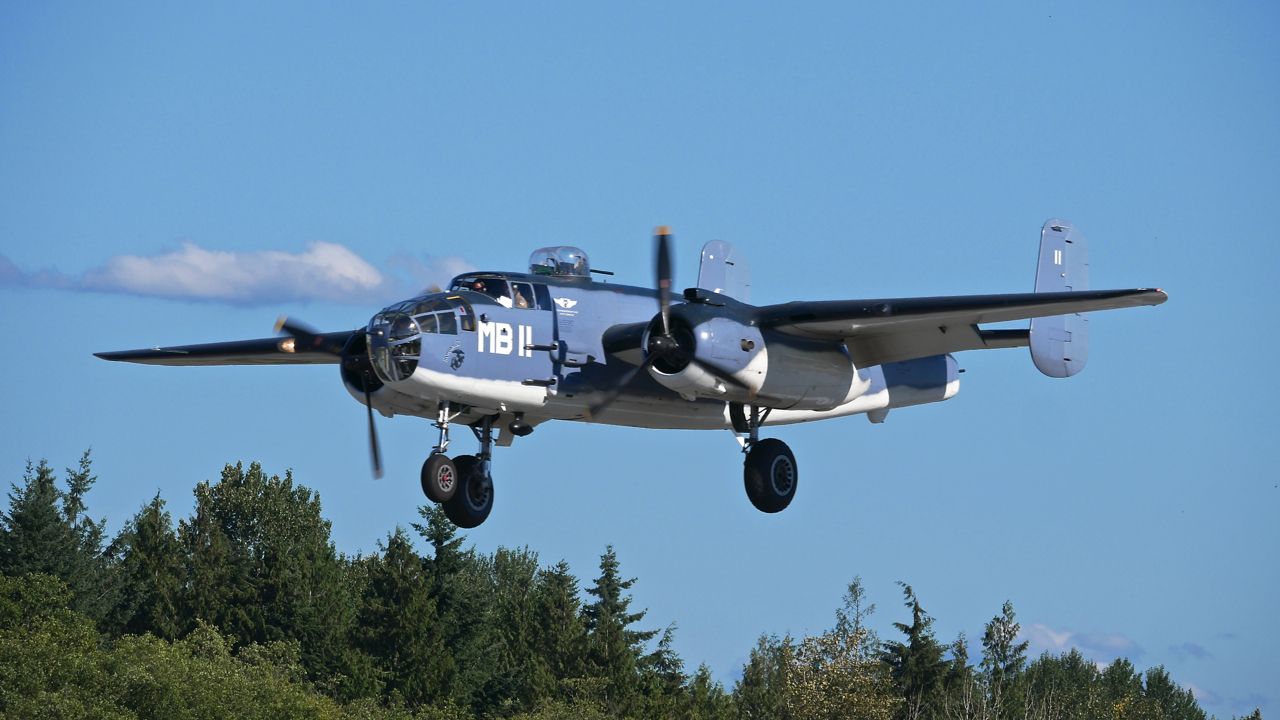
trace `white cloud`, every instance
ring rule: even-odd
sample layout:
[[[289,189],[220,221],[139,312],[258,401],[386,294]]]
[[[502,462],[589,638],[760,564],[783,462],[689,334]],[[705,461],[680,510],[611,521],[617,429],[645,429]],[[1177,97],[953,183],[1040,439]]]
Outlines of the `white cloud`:
[[[150,297],[249,305],[318,300],[364,304],[391,302],[420,292],[429,284],[443,285],[454,275],[470,269],[466,261],[456,257],[423,260],[409,257],[394,258],[392,264],[400,273],[383,272],[343,245],[317,241],[298,253],[273,250],[238,252],[205,249],[188,241],[179,249],[150,256],[120,255],[78,277],[52,271],[24,272],[0,255],[0,284],[117,293]]]
[[[1130,638],[1120,633],[1082,633],[1065,630],[1057,630],[1043,624],[1036,623],[1024,627],[1019,636],[1027,642],[1033,656],[1044,652],[1059,653],[1075,648],[1085,657],[1104,666],[1117,658],[1124,657],[1134,661],[1144,655],[1144,650]]]

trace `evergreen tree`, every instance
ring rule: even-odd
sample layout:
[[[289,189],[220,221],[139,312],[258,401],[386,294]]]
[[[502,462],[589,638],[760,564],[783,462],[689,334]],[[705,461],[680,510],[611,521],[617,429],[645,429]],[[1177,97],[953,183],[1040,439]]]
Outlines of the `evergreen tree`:
[[[492,557],[492,610],[489,627],[493,640],[494,661],[491,675],[483,690],[485,707],[498,709],[503,712],[532,710],[539,704],[550,672],[538,647],[538,624],[536,616],[536,585],[539,567],[537,554],[526,548],[515,550],[499,548]]]
[[[540,660],[538,666],[545,669],[546,675],[539,677],[538,696],[544,698],[559,696],[567,681],[584,679],[586,675],[585,660],[587,641],[586,629],[580,611],[581,607],[577,578],[571,574],[567,563],[562,560],[555,565],[539,572],[534,593],[535,648]]]
[[[583,608],[583,616],[588,635],[587,659],[589,672],[604,681],[604,700],[609,711],[615,714],[624,714],[633,708],[637,695],[637,670],[643,645],[656,635],[656,631],[634,631],[631,626],[643,619],[646,611],[628,612],[632,597],[623,594],[635,584],[635,578],[624,580],[620,577],[618,557],[610,544],[602,556],[600,563],[601,574],[587,591],[594,599]]]
[[[885,658],[904,703],[899,717],[903,720],[934,717],[938,714],[940,695],[947,668],[943,658],[943,649],[934,636],[931,628],[933,620],[923,609],[910,585],[899,581],[904,595],[904,603],[912,612],[911,624],[894,623],[894,627],[906,636],[905,642],[891,642],[887,644]]]
[[[490,571],[473,550],[463,551],[464,539],[439,505],[422,506],[418,512],[425,522],[412,526],[431,546],[431,555],[424,560],[431,595],[435,601],[447,653],[442,659],[444,695],[457,705],[467,706],[479,705],[483,710],[486,702],[482,689],[492,676],[495,654],[491,635],[489,597]]]
[[[642,696],[642,710],[640,714],[645,717],[687,717],[692,711],[691,699],[686,688],[687,677],[684,671],[683,661],[673,649],[675,625],[665,629],[654,651],[644,656],[639,663],[639,685]]]
[[[157,492],[154,498],[129,521],[112,545],[119,558],[117,569],[121,590],[120,599],[113,612],[113,623],[118,633],[137,634],[151,633],[170,640],[180,637],[182,627],[178,609],[182,580],[182,557],[180,545],[169,513],[164,509],[165,503]]]
[[[996,720],[1013,716],[1022,710],[1019,680],[1026,663],[1027,642],[1016,642],[1021,627],[1016,621],[1012,604],[1007,600],[1002,607],[1001,614],[992,618],[984,627],[982,670],[987,686],[991,709]]]
[[[383,683],[386,696],[414,707],[443,698],[448,665],[443,661],[448,655],[438,618],[436,603],[430,594],[422,558],[415,552],[407,535],[398,527],[381,546],[381,556],[367,559],[368,579],[359,619],[359,638],[362,649],[371,657]]]
[[[60,579],[68,585],[72,593],[72,607],[99,622],[105,618],[114,600],[114,589],[107,559],[102,546],[103,522],[93,520],[86,515],[84,497],[97,479],[92,475],[90,452],[86,449],[76,469],[66,469],[66,492],[57,489],[55,473],[44,459],[34,467],[28,461],[21,486],[11,485],[9,511],[0,515],[0,572],[14,576],[30,573],[44,573]]]
[[[736,717],[733,699],[725,691],[723,686],[713,678],[709,667],[702,663],[688,683],[688,690],[690,709],[689,717],[693,720],[731,720]]]
[[[791,638],[780,639],[774,636],[761,635],[742,670],[742,675],[735,685],[733,695],[739,718],[743,720],[786,720],[791,717],[786,704],[786,681],[787,659],[790,655]]]

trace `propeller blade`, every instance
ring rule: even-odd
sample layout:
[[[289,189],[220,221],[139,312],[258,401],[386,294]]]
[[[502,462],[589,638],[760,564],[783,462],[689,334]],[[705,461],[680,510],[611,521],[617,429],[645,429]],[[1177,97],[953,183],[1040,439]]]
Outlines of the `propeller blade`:
[[[601,399],[589,406],[586,413],[587,418],[594,418],[606,410],[615,402],[624,388],[641,372],[645,370],[655,362],[658,355],[651,353],[641,364],[632,368],[623,376],[621,380],[608,390]]]
[[[307,324],[282,315],[278,319],[275,325],[275,331],[279,333],[283,332],[296,340],[300,350],[322,352],[342,356],[342,348],[334,346],[326,342],[322,334]]]
[[[364,393],[368,419],[369,441],[373,475],[375,479],[380,479],[383,475],[379,444],[377,436],[369,387],[369,380],[366,373],[364,385]]]
[[[659,298],[660,312],[662,319],[663,334],[670,337],[670,300],[672,277],[672,267],[669,247],[671,234],[668,226],[659,226],[655,232],[657,244],[656,255],[656,275]]]

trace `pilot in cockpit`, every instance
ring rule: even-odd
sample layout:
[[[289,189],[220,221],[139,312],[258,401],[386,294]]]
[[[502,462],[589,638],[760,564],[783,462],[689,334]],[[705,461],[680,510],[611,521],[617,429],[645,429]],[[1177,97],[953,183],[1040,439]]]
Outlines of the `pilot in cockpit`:
[[[512,307],[512,301],[505,288],[505,281],[495,280],[476,279],[471,285],[471,289],[476,292],[482,293],[493,298],[501,305],[508,308]]]

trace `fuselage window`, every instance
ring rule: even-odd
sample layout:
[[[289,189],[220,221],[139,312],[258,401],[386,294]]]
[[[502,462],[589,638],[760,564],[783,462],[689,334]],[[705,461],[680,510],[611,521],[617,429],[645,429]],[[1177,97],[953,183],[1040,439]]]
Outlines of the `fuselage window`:
[[[435,316],[438,321],[438,326],[440,334],[457,334],[457,325],[456,316],[450,311],[445,313],[440,313]]]
[[[532,287],[529,283],[517,282],[512,283],[513,295],[513,304],[514,308],[527,309],[535,306],[535,298]]]
[[[422,333],[434,333],[438,332],[437,328],[436,315],[429,314],[418,317],[417,322]]]
[[[534,284],[534,289],[537,308],[543,310],[553,310],[552,302],[546,285],[540,284]]]

